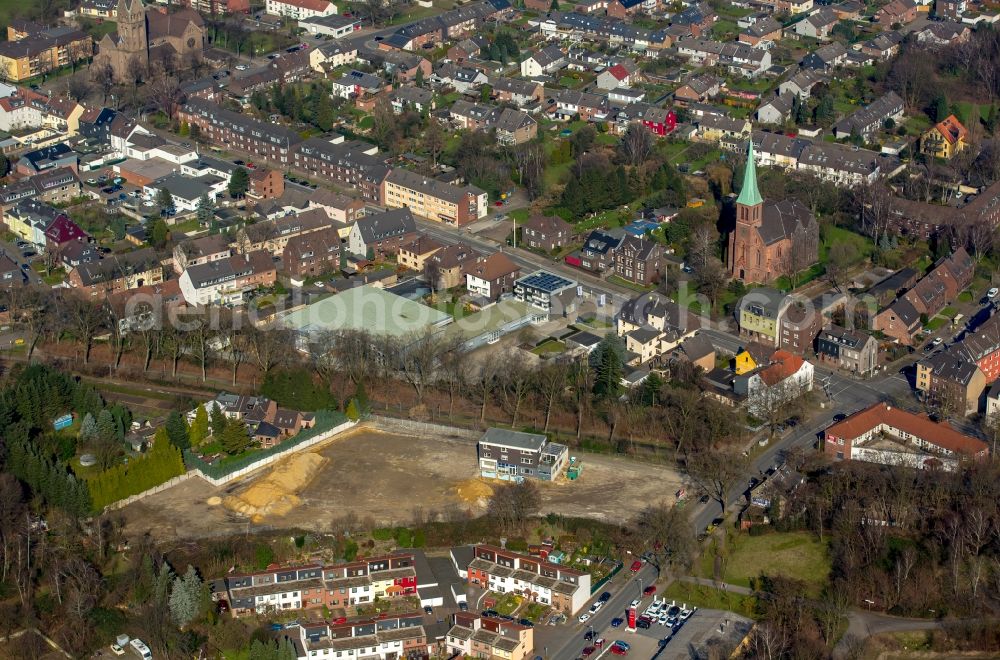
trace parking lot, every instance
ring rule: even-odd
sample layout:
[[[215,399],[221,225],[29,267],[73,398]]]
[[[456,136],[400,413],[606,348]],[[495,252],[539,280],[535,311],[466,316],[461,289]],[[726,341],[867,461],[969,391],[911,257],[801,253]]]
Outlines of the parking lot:
[[[645,564],[636,573],[622,571],[585,610],[566,624],[557,626],[540,626],[535,629],[535,646],[537,654],[557,660],[609,660],[613,658],[664,659],[704,657],[707,646],[721,642],[727,650],[734,648],[748,633],[753,622],[730,612],[703,610],[672,601],[660,601],[655,614],[649,613],[660,587],[655,584],[658,575],[653,565]],[[628,629],[628,610],[636,602],[637,627],[633,632]],[[606,602],[594,611],[594,604],[606,597]],[[640,618],[649,612],[647,620]]]

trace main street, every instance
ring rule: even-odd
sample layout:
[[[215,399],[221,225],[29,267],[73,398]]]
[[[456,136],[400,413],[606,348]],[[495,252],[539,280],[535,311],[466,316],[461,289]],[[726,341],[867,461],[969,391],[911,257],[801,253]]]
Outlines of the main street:
[[[625,612],[633,599],[642,598],[642,589],[655,583],[659,576],[655,567],[646,562],[635,575],[628,570],[632,559],[627,557],[623,571],[603,589],[598,590],[593,596],[591,603],[597,600],[603,590],[613,594],[607,603],[585,623],[580,623],[576,617],[570,618],[565,624],[557,626],[536,626],[534,640],[536,654],[551,660],[571,660],[580,657],[582,649],[589,645],[584,639],[585,633],[591,628],[597,633],[610,627],[612,619],[626,616]],[[579,615],[588,610],[582,608]]]

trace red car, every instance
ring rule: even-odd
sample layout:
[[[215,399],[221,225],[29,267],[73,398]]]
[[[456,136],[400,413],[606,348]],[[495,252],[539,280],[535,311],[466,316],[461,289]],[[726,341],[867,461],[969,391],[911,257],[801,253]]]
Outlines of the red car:
[[[628,649],[622,647],[617,645],[612,645],[610,650],[613,654],[621,656],[626,656],[628,653]]]
[[[595,652],[595,647],[591,646],[587,646],[589,647],[585,647],[582,651],[582,656],[587,657],[591,655]]]
[[[643,593],[646,597],[647,596],[654,594],[656,591],[656,587],[652,585],[650,585],[644,589]]]
[[[643,563],[639,560],[637,560],[632,563],[630,570],[633,572],[638,572],[641,568]]]

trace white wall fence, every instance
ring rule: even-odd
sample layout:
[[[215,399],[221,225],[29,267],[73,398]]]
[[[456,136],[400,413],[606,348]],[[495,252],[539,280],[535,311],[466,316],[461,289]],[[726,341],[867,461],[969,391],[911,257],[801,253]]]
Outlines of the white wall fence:
[[[353,421],[347,421],[341,424],[298,444],[292,445],[283,451],[268,455],[257,460],[244,467],[229,473],[219,478],[215,478],[205,474],[199,469],[192,469],[161,484],[147,490],[106,506],[106,510],[115,510],[171,487],[193,477],[199,477],[215,486],[220,486],[242,477],[297,452],[304,450],[326,441],[356,426],[359,422]]]

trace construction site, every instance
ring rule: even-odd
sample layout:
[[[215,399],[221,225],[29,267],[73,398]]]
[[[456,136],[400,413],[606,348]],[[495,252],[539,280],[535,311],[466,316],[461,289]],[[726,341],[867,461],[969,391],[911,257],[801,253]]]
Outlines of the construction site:
[[[252,528],[326,530],[334,520],[351,513],[360,520],[370,520],[380,526],[409,523],[418,515],[427,519],[460,515],[480,515],[485,509],[495,484],[478,476],[474,441],[387,433],[362,427],[332,439],[328,444],[295,454],[278,463],[221,488],[195,477],[123,508],[130,533],[150,532],[155,537],[197,538],[241,532]],[[672,502],[682,480],[673,468],[616,456],[585,454],[580,458],[586,467],[573,478],[538,484],[542,499],[541,512],[614,521],[627,517],[652,503]]]

